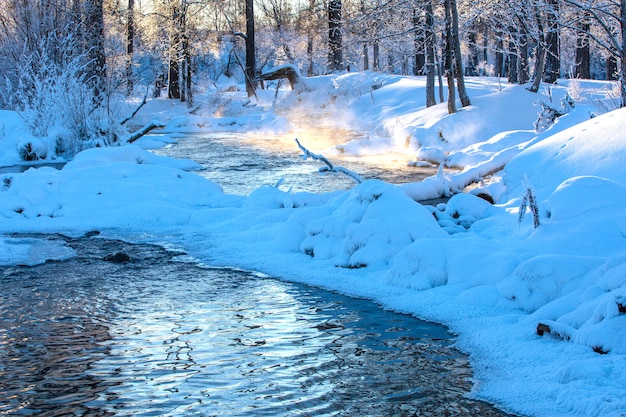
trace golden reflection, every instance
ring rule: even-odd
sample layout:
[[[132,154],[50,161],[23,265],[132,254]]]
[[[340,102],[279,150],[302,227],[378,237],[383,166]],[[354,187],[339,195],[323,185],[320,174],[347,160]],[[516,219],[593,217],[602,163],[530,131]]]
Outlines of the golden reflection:
[[[386,170],[406,170],[418,172],[415,168],[407,167],[408,162],[415,157],[415,150],[411,148],[409,138],[398,138],[373,137],[368,134],[349,127],[352,123],[351,117],[343,115],[339,116],[330,112],[304,112],[295,110],[288,112],[282,112],[278,114],[288,119],[291,129],[287,132],[278,133],[263,131],[246,133],[240,138],[248,145],[271,151],[277,151],[285,153],[293,153],[295,157],[301,154],[294,140],[299,139],[302,144],[313,152],[322,154],[338,164],[358,164],[370,168]]]

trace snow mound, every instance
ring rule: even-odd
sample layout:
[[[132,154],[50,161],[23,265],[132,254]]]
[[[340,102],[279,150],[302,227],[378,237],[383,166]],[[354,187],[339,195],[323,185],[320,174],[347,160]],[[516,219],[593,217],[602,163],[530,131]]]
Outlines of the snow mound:
[[[357,186],[349,192],[344,194],[332,203],[333,209],[331,213],[309,223],[306,228],[306,237],[300,247],[301,251],[316,259],[331,259],[337,267],[354,268],[387,265],[392,257],[404,247],[419,239],[446,236],[436,223],[431,213],[421,205],[412,200],[399,188],[376,180],[369,180]],[[393,217],[393,222],[385,221]]]
[[[521,195],[521,187],[525,177],[529,178],[539,200],[544,200],[565,180],[578,176],[595,176],[605,178],[626,186],[626,149],[623,145],[626,128],[626,108],[613,111],[586,121],[555,134],[531,146],[509,161],[504,171],[503,180],[509,191],[508,196]]]

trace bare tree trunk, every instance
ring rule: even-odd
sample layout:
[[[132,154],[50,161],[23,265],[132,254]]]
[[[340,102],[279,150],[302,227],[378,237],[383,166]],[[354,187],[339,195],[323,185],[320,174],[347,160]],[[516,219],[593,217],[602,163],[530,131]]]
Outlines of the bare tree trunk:
[[[314,31],[313,24],[311,23],[315,14],[316,0],[309,0],[309,4],[307,12],[308,22],[306,27],[307,41],[307,52],[308,66],[307,75],[311,78],[314,74],[314,59],[313,55],[314,49]]]
[[[535,16],[539,37],[536,48],[536,63],[534,73],[533,85],[528,90],[535,93],[538,92],[541,82],[545,78],[546,64],[546,57],[549,52],[545,44],[544,29],[541,15],[541,11],[537,8],[535,11]]]
[[[590,68],[590,20],[589,11],[583,11],[581,19],[578,25],[578,29],[576,39],[576,59],[574,73],[574,77],[582,79],[591,79]]]
[[[342,4],[341,0],[330,0],[328,4],[328,13],[329,35],[328,41],[329,51],[329,56],[328,58],[330,71],[339,71],[343,69],[342,43],[342,33],[341,29],[342,13]]]
[[[134,42],[134,0],[128,0],[127,21],[126,30],[127,28],[126,57],[126,71],[127,93],[129,95],[131,95],[134,87],[133,66]]]
[[[437,72],[438,84],[439,102],[442,103],[445,101],[444,95],[443,76],[443,64],[441,60],[444,58],[439,56],[441,55],[435,50]]]
[[[256,86],[253,81],[256,76],[256,62],[255,39],[255,25],[253,0],[246,0],[246,36],[245,40],[246,46],[246,62],[245,66],[246,78],[246,90],[249,98],[250,97],[255,95]]]
[[[495,34],[497,39],[495,47],[495,62],[494,71],[496,77],[502,77],[505,75],[504,66],[504,56],[503,49],[504,47],[502,38],[502,34],[503,33],[499,32]]]
[[[180,90],[180,66],[179,57],[180,31],[178,27],[180,18],[180,10],[175,6],[172,11],[172,20],[174,26],[170,41],[168,79],[168,98],[173,99],[181,99]]]
[[[485,65],[483,66],[483,70],[479,72],[479,74],[484,75],[488,75],[487,72],[488,55],[489,43],[489,34],[490,30],[488,25],[483,23],[482,22],[483,36],[483,52],[482,61]]]
[[[310,78],[314,75],[314,70],[313,49],[313,35],[309,33],[308,35],[307,42],[307,48],[308,68],[307,73]]]
[[[368,71],[369,69],[369,56],[368,47],[367,43],[364,43],[363,46],[363,66],[364,71]]]
[[[421,21],[422,19],[422,11],[418,9],[414,9],[413,14],[413,28],[415,32],[414,42],[415,52],[415,59],[413,71],[413,75],[421,75],[425,74],[427,70],[425,68],[426,63],[425,40],[424,26]]]
[[[104,92],[106,87],[105,83],[106,77],[106,60],[104,48],[104,29],[103,0],[90,0],[85,3],[85,19],[89,24],[85,26],[87,28],[86,33],[86,39],[87,53],[89,60],[87,67],[89,75],[88,80],[93,89],[96,100],[102,100],[101,96]]]
[[[518,48],[519,56],[517,60],[517,66],[518,84],[526,84],[529,80],[529,72],[528,68],[529,64],[528,41],[528,34],[526,33],[526,29],[522,28],[522,31],[519,36],[519,41]]]
[[[183,2],[182,8],[179,19],[178,27],[180,39],[180,50],[179,73],[180,79],[179,83],[180,89],[180,102],[186,102],[188,98],[187,96],[188,90],[187,91],[188,62],[187,58],[189,54],[188,47],[188,41],[186,27],[186,22],[187,8],[185,3]]]
[[[621,0],[620,7],[620,18],[621,34],[620,69],[621,97],[621,107],[626,107],[626,42],[626,0]]]
[[[183,96],[181,94],[181,101],[187,101],[187,106],[190,107],[193,105],[192,76],[193,72],[191,51],[189,49],[189,42],[187,33],[185,32],[183,35],[183,61],[182,59],[183,67],[183,76],[184,82],[183,86],[184,96],[185,100],[183,100]]]
[[[609,81],[613,81],[618,80],[617,71],[617,58],[613,55],[609,55],[606,59],[606,80]]]
[[[560,76],[560,55],[559,16],[559,0],[548,0],[548,4],[545,12],[547,24],[547,34],[545,39],[547,52],[545,61],[544,80],[546,82],[552,84],[556,82]]]
[[[479,53],[477,45],[477,34],[475,24],[469,29],[467,36],[468,36],[469,50],[468,64],[465,70],[467,75],[472,76],[477,75],[478,71],[479,57]]]
[[[451,9],[451,0],[445,0],[445,34],[444,57],[444,73],[447,79],[448,93],[448,110],[449,114],[453,114],[457,112],[456,103],[456,98],[454,78],[454,58],[453,60],[454,51]]]
[[[367,72],[370,68],[369,59],[368,41],[364,40],[362,49],[363,65],[363,70]],[[366,7],[365,0],[360,0],[360,10],[362,15],[366,15]],[[366,39],[368,34],[368,28],[364,28],[362,33],[363,38]]]
[[[426,58],[426,76],[427,80],[426,89],[426,106],[429,107],[436,105],[435,94],[435,74],[436,70],[435,65],[435,44],[434,21],[432,0],[426,0],[425,5],[425,36]]]
[[[509,29],[510,32],[508,44],[508,56],[509,58],[507,68],[508,79],[509,83],[518,83],[518,74],[517,69],[518,65],[517,62],[518,58],[517,51],[515,29]]]
[[[541,82],[545,67],[546,58],[547,50],[540,43],[537,47],[538,51],[537,53],[538,57],[536,65],[534,80],[532,85],[529,89],[529,91],[536,93],[538,92]]]
[[[378,39],[375,39],[373,45],[373,70],[375,71],[379,71],[380,69],[380,45]]]
[[[456,3],[456,0],[448,0],[450,4],[452,19],[452,38],[454,47],[455,67],[457,81],[458,93],[463,108],[472,105],[467,92],[464,81],[463,66],[459,36],[458,15],[458,11]]]

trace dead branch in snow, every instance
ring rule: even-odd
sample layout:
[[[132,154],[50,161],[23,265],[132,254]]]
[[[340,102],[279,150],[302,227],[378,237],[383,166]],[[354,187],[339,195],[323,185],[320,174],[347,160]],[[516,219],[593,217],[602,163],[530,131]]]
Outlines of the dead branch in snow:
[[[148,133],[154,129],[158,128],[162,128],[166,126],[165,125],[157,123],[153,121],[151,122],[140,129],[132,133],[128,139],[128,143],[132,143]]]
[[[136,108],[130,116],[128,116],[121,121],[120,120],[120,125],[123,125],[135,117],[135,116],[144,105],[145,105],[147,101],[148,91],[148,87],[147,89],[143,99],[139,106]]]
[[[325,172],[342,173],[352,178],[358,183],[363,183],[365,180],[361,176],[354,172],[341,166],[336,166],[330,162],[327,158],[322,155],[313,153],[306,148],[301,144],[297,138],[295,140],[299,148],[303,153],[300,157],[305,160],[309,158],[323,162],[326,166],[319,169],[319,172]]]

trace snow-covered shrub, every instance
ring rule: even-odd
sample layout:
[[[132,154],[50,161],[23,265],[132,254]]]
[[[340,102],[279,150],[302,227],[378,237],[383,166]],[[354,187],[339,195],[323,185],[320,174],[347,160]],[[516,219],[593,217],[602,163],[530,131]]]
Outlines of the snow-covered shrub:
[[[472,194],[464,193],[460,193],[454,195],[447,203],[443,203],[429,209],[442,229],[448,233],[453,234],[467,231],[476,222],[493,214],[493,208],[492,204],[482,198]]]
[[[522,310],[532,313],[563,296],[579,289],[588,286],[589,272],[597,265],[597,258],[589,257],[549,254],[551,255],[538,255],[520,263],[511,276],[504,279],[497,286],[499,291],[502,296],[515,302]]]
[[[35,161],[39,159],[40,159],[31,142],[26,142],[28,143],[23,144],[23,146],[18,147],[18,152],[22,160],[27,161]],[[44,158],[40,158],[45,159],[45,155]]]
[[[570,112],[574,107],[575,103],[571,96],[567,92],[561,100],[561,108],[558,108],[552,104],[551,99],[549,103],[544,101],[539,101],[534,104],[542,106],[542,110],[539,114],[537,119],[534,123],[534,128],[536,133],[540,133],[546,130],[553,125],[556,119]]]
[[[103,101],[103,97],[96,96],[90,82],[87,57],[83,54],[75,54],[71,51],[80,50],[72,46],[74,41],[70,38],[64,40],[68,45],[59,56],[58,51],[54,51],[47,43],[55,38],[51,35],[50,39],[41,41],[35,51],[23,54],[22,60],[18,63],[17,72],[12,80],[5,79],[7,96],[6,100],[13,109],[17,111],[25,125],[33,136],[43,138],[55,134],[56,150],[71,156],[88,147],[111,144],[116,141],[120,134],[111,130],[110,116],[111,100]],[[33,144],[26,144],[18,150],[28,160],[45,158],[43,154],[34,153],[32,149]]]
[[[39,137],[47,136],[49,130],[58,116],[55,111],[55,100],[53,99],[56,81],[58,75],[58,69],[40,50],[32,54],[26,55],[13,83],[8,78],[5,80],[8,93],[8,102],[19,114],[25,125],[34,136]]]
[[[582,90],[580,82],[580,80],[576,78],[570,78],[569,83],[567,89],[567,94],[574,100],[581,100],[582,98]]]

